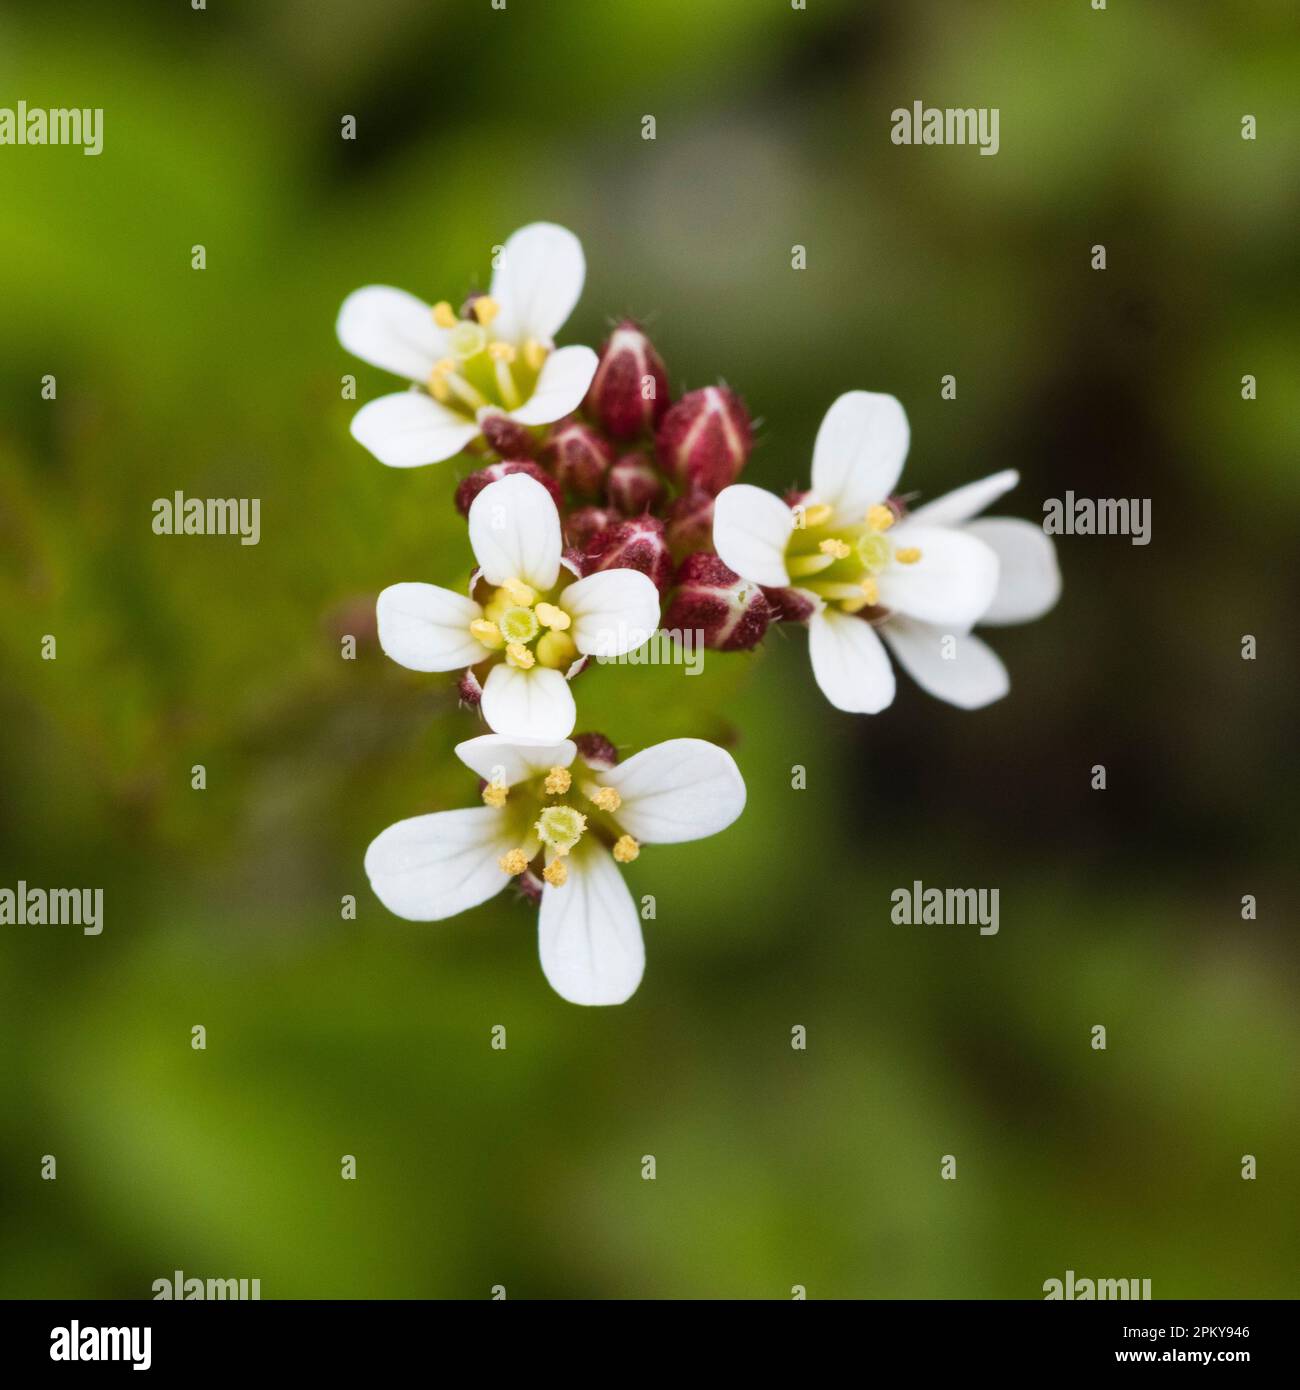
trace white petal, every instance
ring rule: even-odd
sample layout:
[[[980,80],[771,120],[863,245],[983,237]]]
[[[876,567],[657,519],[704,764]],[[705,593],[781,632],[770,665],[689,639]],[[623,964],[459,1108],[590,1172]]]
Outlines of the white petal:
[[[912,565],[895,562],[878,578],[881,605],[924,621],[943,625],[949,630],[970,628],[984,614],[993,598],[998,580],[998,558],[990,547],[964,531],[925,525],[907,520],[888,534],[894,549],[918,548],[922,557]]]
[[[555,224],[534,223],[517,230],[507,240],[492,278],[490,292],[501,308],[493,329],[494,335],[519,344],[531,338],[547,345],[572,312],[582,292],[585,276],[585,261],[581,243],[573,233]]]
[[[658,627],[660,612],[660,596],[655,584],[643,573],[625,567],[595,573],[570,585],[561,594],[559,604],[574,619],[570,635],[582,654],[612,657],[633,650],[642,645]]]
[[[368,847],[363,864],[375,893],[390,911],[408,920],[429,921],[444,919],[488,900],[506,886],[510,878],[499,868],[498,859],[512,847],[507,819],[502,810],[485,806],[424,815],[402,820],[384,830]]]
[[[860,618],[829,608],[813,615],[808,624],[810,652],[815,678],[824,695],[836,708],[853,713],[878,713],[893,701],[895,690],[895,677],[885,649],[869,624]]]
[[[385,588],[378,597],[376,608],[380,646],[389,657],[410,669],[427,672],[451,671],[481,661],[487,654],[486,649],[469,634],[469,626],[482,612],[480,605],[462,594],[425,583],[403,582]]]
[[[455,752],[462,762],[486,781],[507,787],[512,787],[556,766],[567,768],[576,756],[576,745],[568,739],[551,741],[513,738],[487,733],[456,745]]]
[[[1005,470],[956,489],[918,508],[910,514],[909,520],[922,521],[929,525],[956,526],[970,519],[1018,484],[1020,476],[1016,470]]]
[[[744,579],[768,587],[785,587],[791,583],[785,561],[785,551],[793,529],[794,519],[791,508],[772,493],[748,484],[734,484],[722,490],[715,500],[713,527],[714,548],[723,562]]]
[[[447,354],[445,332],[435,324],[430,307],[415,296],[389,286],[369,286],[349,294],[341,307],[336,327],[340,342],[352,354],[373,365],[423,384],[427,381],[435,362]]]
[[[636,906],[613,857],[597,843],[583,841],[565,861],[569,876],[563,886],[544,885],[539,915],[539,953],[543,972],[554,990],[569,1002],[584,1005],[611,1005],[625,1002],[635,991],[644,973],[644,945]]]
[[[832,506],[836,521],[846,523],[861,521],[871,505],[883,502],[893,490],[902,470],[909,446],[910,432],[904,409],[894,396],[855,390],[839,397],[825,415],[815,440],[812,470],[812,494],[816,500]]]
[[[882,625],[881,633],[900,663],[920,686],[930,694],[964,709],[977,709],[1003,697],[1009,690],[1009,678],[1002,662],[988,646],[972,633],[950,634],[940,628],[895,614]],[[950,648],[952,657],[944,655]]]
[[[502,662],[493,667],[483,687],[480,709],[489,726],[496,732],[507,736],[556,741],[566,739],[576,723],[576,706],[567,681],[559,671],[536,665],[525,672]]]
[[[710,742],[693,738],[678,738],[654,745],[636,754],[599,777],[602,784],[617,789],[623,801],[614,816],[620,827],[643,843],[676,843],[704,838],[725,829],[739,817],[746,802],[746,787],[732,755]]]
[[[470,541],[481,572],[490,584],[497,585],[517,578],[541,591],[549,592],[557,581],[562,547],[560,523],[556,506],[547,490],[533,478],[518,472],[487,485],[472,501],[468,516]]]
[[[969,523],[964,529],[991,547],[999,558],[999,581],[993,601],[979,621],[983,624],[1002,625],[1033,621],[1055,606],[1061,591],[1061,579],[1054,544],[1039,526],[1025,520],[1006,518],[985,518]]]
[[[409,390],[380,397],[363,406],[352,419],[350,430],[353,436],[381,462],[392,467],[414,467],[442,461],[459,453],[479,432],[478,425],[419,391]]]
[[[553,351],[547,356],[532,394],[522,406],[508,413],[512,419],[526,426],[542,425],[558,420],[574,411],[584,399],[598,366],[598,359],[594,350],[584,346],[567,346]]]

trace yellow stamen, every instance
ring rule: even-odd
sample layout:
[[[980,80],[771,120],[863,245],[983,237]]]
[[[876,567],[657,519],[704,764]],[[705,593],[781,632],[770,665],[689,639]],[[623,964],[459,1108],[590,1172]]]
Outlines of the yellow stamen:
[[[557,887],[563,886],[567,879],[568,874],[567,869],[562,859],[557,858],[543,870],[543,877],[548,884]]]
[[[570,628],[572,620],[569,614],[560,608],[549,603],[543,602],[536,605],[535,612],[538,619],[545,627],[558,631],[565,631]]]
[[[508,790],[505,786],[494,783],[490,783],[483,788],[481,795],[484,804],[494,808],[499,808],[505,805],[508,795]]]
[[[489,346],[489,353],[494,359],[508,364],[514,362],[516,358],[516,349],[509,343],[502,341],[496,341]]]
[[[474,299],[471,306],[471,311],[479,324],[486,327],[492,323],[500,312],[499,302],[487,295],[481,295]]]
[[[922,558],[922,553],[920,549],[915,547],[904,547],[895,550],[894,555],[895,560],[902,564],[914,564]]]
[[[505,873],[512,876],[522,873],[528,866],[528,857],[523,849],[516,848],[499,857],[498,862],[500,869]]]
[[[802,510],[796,509],[798,515],[802,515],[804,528],[814,528],[826,524],[831,518],[833,511],[829,505],[824,503],[815,503],[802,508]]]
[[[447,329],[453,328],[458,321],[457,317],[451,305],[446,301],[440,301],[432,307],[432,314],[435,322],[440,328]]]
[[[547,350],[538,340],[531,338],[523,344],[523,358],[528,367],[534,371],[540,371],[546,359]]]
[[[449,392],[453,393],[463,401],[470,409],[476,411],[488,403],[479,391],[455,371],[456,363],[452,357],[440,359],[433,367],[429,384],[431,393],[441,401],[449,400]]]
[[[510,367],[516,356],[515,348],[506,342],[493,342],[489,348],[489,354],[494,360],[494,373],[502,400],[508,410],[517,409],[522,403],[522,398]]]
[[[875,504],[868,509],[865,519],[868,526],[878,532],[884,532],[894,525],[896,518],[892,509],[882,504]]]
[[[529,607],[534,604],[537,598],[536,591],[516,577],[507,580],[500,586],[515,604],[524,607]]]
[[[829,554],[820,553],[808,555],[791,557],[786,560],[787,571],[792,579],[810,576],[825,570],[834,563],[835,557]]]
[[[879,594],[878,585],[875,579],[868,577],[861,582],[861,588],[866,600],[866,604],[874,606],[878,603]]]
[[[552,795],[563,795],[569,791],[571,784],[571,772],[566,768],[554,765],[548,772],[544,782],[545,793]]]
[[[472,621],[469,626],[469,630],[472,636],[482,644],[492,650],[500,650],[504,645],[504,640],[496,623],[484,618],[480,618]]]
[[[537,660],[534,653],[520,643],[510,643],[506,648],[506,659],[508,664],[520,670],[527,670],[532,668]]]
[[[631,835],[623,834],[616,842],[612,849],[613,856],[618,863],[630,863],[638,857],[640,850],[639,844]]]
[[[552,669],[563,669],[570,665],[577,656],[576,644],[567,632],[551,630],[543,634],[536,644],[537,659],[542,665]]]
[[[847,558],[851,552],[851,548],[847,543],[839,539],[829,538],[820,542],[819,549],[822,554],[832,557],[835,561]]]
[[[617,812],[622,803],[621,795],[616,789],[603,785],[588,793],[589,800],[600,810],[609,813]]]

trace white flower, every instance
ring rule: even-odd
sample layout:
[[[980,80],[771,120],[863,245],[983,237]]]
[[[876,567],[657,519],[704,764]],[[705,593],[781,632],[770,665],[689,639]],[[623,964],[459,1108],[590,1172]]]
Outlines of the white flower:
[[[641,845],[676,843],[707,837],[730,826],[743,811],[746,793],[740,772],[729,753],[700,739],[675,739],[650,747],[619,764],[581,759],[574,741],[516,740],[485,734],[458,745],[456,755],[485,781],[482,807],[416,816],[388,827],[368,847],[364,865],[375,894],[394,914],[415,921],[442,920],[489,900],[517,875],[530,895],[540,892],[539,953],[545,977],[564,999],[580,1005],[618,1004],[633,995],[644,972],[644,947],[637,908],[618,866],[637,858]]]
[[[817,683],[833,705],[849,712],[876,713],[891,704],[895,690],[894,672],[875,625],[892,641],[914,623],[928,625],[963,644],[978,641],[965,636],[993,602],[998,584],[999,557],[986,538],[948,523],[942,514],[904,516],[887,503],[900,476],[909,443],[909,427],[901,404],[892,396],[855,390],[838,398],[825,416],[815,440],[811,491],[794,507],[758,487],[738,483],[720,492],[715,505],[713,540],[720,559],[742,577],[767,588],[793,588],[807,600],[811,659]]]
[[[505,243],[487,295],[473,297],[458,314],[446,300],[431,307],[409,293],[387,286],[369,286],[350,294],[341,307],[336,330],[343,347],[366,362],[410,379],[419,388],[380,397],[364,406],[351,421],[351,434],[382,462],[393,467],[423,466],[455,456],[480,434],[484,418],[501,412],[525,427],[548,424],[572,412],[584,398],[597,366],[597,355],[587,346],[554,347],[554,336],[570,314],[582,291],[586,267],[581,244],[571,232],[554,224],[534,223],[515,232]]]
[[[1023,519],[994,517],[971,519],[1020,481],[1017,472],[1008,469],[955,490],[916,510],[910,519],[925,524],[957,527],[991,547],[999,559],[998,583],[991,605],[978,621],[984,625],[1009,625],[1036,620],[1052,608],[1060,597],[1061,581],[1054,545],[1041,527]],[[925,691],[962,708],[980,708],[1007,694],[1010,682],[1001,660],[982,640],[970,633],[952,640],[940,626],[893,613],[879,627],[899,662]]]
[[[547,489],[526,474],[513,474],[485,486],[474,499],[468,513],[469,536],[478,566],[470,588],[485,600],[424,583],[399,583],[382,590],[377,602],[378,634],[383,651],[406,668],[435,673],[494,662],[482,685],[481,710],[489,726],[500,735],[561,740],[573,730],[577,711],[568,683],[590,655],[615,656],[642,645],[657,627],[660,611],[659,592],[647,575],[625,568],[607,570],[580,579],[563,559],[559,513]]]

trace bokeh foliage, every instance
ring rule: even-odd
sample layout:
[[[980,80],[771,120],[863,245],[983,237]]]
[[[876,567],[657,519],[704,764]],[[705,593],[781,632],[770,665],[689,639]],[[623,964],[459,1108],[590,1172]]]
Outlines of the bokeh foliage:
[[[0,15],[0,88],[8,102],[105,107],[105,153],[0,148],[0,882],[104,887],[105,934],[5,927],[0,942],[0,1293],[137,1297],[169,1271],[259,1278],[269,1296],[617,1296],[843,1296],[1032,1297],[1062,1272],[1151,1279],[1156,1296],[1295,1296],[1297,1043],[1293,860],[1297,447],[1295,14],[1290,3],[875,3],[847,0],[656,0],[654,4],[463,0],[212,0],[203,14],[184,5],[55,3]],[[764,421],[751,479],[777,488],[805,479],[816,422],[835,395],[854,386],[895,392],[913,421],[906,486],[929,495],[1007,465],[1024,476],[1003,510],[1030,517],[1061,493],[1152,498],[1154,541],[1065,540],[1065,600],[1045,622],[993,636],[1014,677],[1009,700],[971,716],[910,687],[877,719],[837,716],[817,695],[798,631],[688,678],[679,671],[594,670],[578,686],[580,721],[630,747],[685,732],[731,743],[750,787],[745,819],[723,838],[643,855],[630,878],[658,900],[644,987],[626,1008],[587,1012],[561,1003],[540,978],[530,911],[507,898],[450,923],[418,927],[388,917],[364,884],[364,845],[392,819],[468,801],[474,781],[447,753],[476,727],[443,686],[386,662],[373,643],[372,596],[398,578],[454,582],[470,557],[450,496],[462,465],[388,471],[350,441],[339,376],[357,369],[363,400],[388,386],[337,348],[332,318],[347,291],[373,281],[454,299],[513,227],[544,217],[574,228],[588,252],[588,291],[565,337],[594,344],[612,315],[647,319],[679,388],[726,378]],[[262,498],[262,544],[153,536],[150,503],[175,492]],[[888,112],[913,102],[1000,107],[1002,152],[891,146]],[[889,890],[913,882],[1000,888],[1002,932],[890,926]],[[1239,1180],[1241,1154],[1259,1156],[1259,1181]]]

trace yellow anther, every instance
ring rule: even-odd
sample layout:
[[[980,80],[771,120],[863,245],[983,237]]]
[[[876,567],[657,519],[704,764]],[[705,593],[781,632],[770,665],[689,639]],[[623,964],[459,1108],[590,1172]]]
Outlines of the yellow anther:
[[[470,308],[475,318],[480,325],[486,326],[490,325],[500,312],[500,305],[496,300],[487,295],[480,295],[472,301]]]
[[[505,581],[500,587],[517,606],[530,607],[537,599],[536,591],[517,578],[512,578]]]
[[[432,368],[432,376],[436,378],[440,378],[448,376],[455,370],[456,364],[454,359],[450,357],[446,357],[437,361]]]
[[[503,785],[490,783],[483,788],[481,795],[483,802],[490,807],[499,808],[505,805],[508,795],[508,788]]]
[[[472,621],[469,626],[470,634],[483,645],[493,650],[500,650],[504,644],[502,636],[496,623],[484,618],[480,618]]]
[[[435,371],[429,376],[428,389],[435,400],[442,404],[448,404],[452,398],[452,392],[445,379]]]
[[[877,532],[887,531],[896,522],[896,517],[892,509],[882,504],[875,504],[868,509],[865,519],[867,525]]]
[[[617,812],[622,803],[622,798],[618,791],[612,787],[602,786],[589,795],[589,800],[600,810],[609,813]]]
[[[516,349],[509,343],[502,341],[492,342],[489,348],[489,353],[494,359],[508,364],[514,362],[516,358]]]
[[[814,528],[825,524],[832,518],[833,510],[827,503],[814,503],[803,508],[801,513],[804,528]]]
[[[523,358],[528,367],[534,371],[539,371],[546,360],[547,350],[538,340],[531,338],[523,344]]]
[[[432,307],[432,314],[435,322],[440,328],[447,329],[453,328],[458,321],[457,317],[451,305],[446,301],[440,301]]]
[[[506,648],[506,659],[508,664],[520,670],[527,670],[533,667],[536,661],[534,653],[520,643],[509,643]]]
[[[841,560],[847,558],[851,552],[851,548],[844,540],[829,538],[820,542],[819,547],[820,552],[837,560]]]
[[[572,779],[570,771],[565,767],[555,766],[549,769],[544,782],[544,789],[547,794],[554,795],[564,795],[570,788]]]
[[[500,869],[505,873],[512,876],[522,873],[528,866],[529,861],[524,849],[516,848],[499,857],[498,862]]]
[[[904,547],[895,550],[894,557],[897,562],[909,565],[918,562],[922,557],[921,549],[914,547]]]
[[[879,595],[878,584],[874,578],[868,577],[863,580],[860,586],[864,596],[866,604],[874,606],[878,603]]]
[[[618,863],[629,863],[638,857],[640,850],[639,844],[631,835],[623,834],[615,843],[612,849],[613,856]]]
[[[565,631],[570,628],[572,620],[569,614],[557,606],[546,602],[536,604],[535,612],[538,619],[545,627],[558,631]]]
[[[551,630],[544,633],[537,641],[535,649],[538,661],[544,666],[558,670],[567,668],[576,658],[578,653],[576,644],[567,632]]]
[[[561,887],[567,880],[568,874],[567,869],[562,859],[557,858],[543,870],[543,877],[550,886]]]

